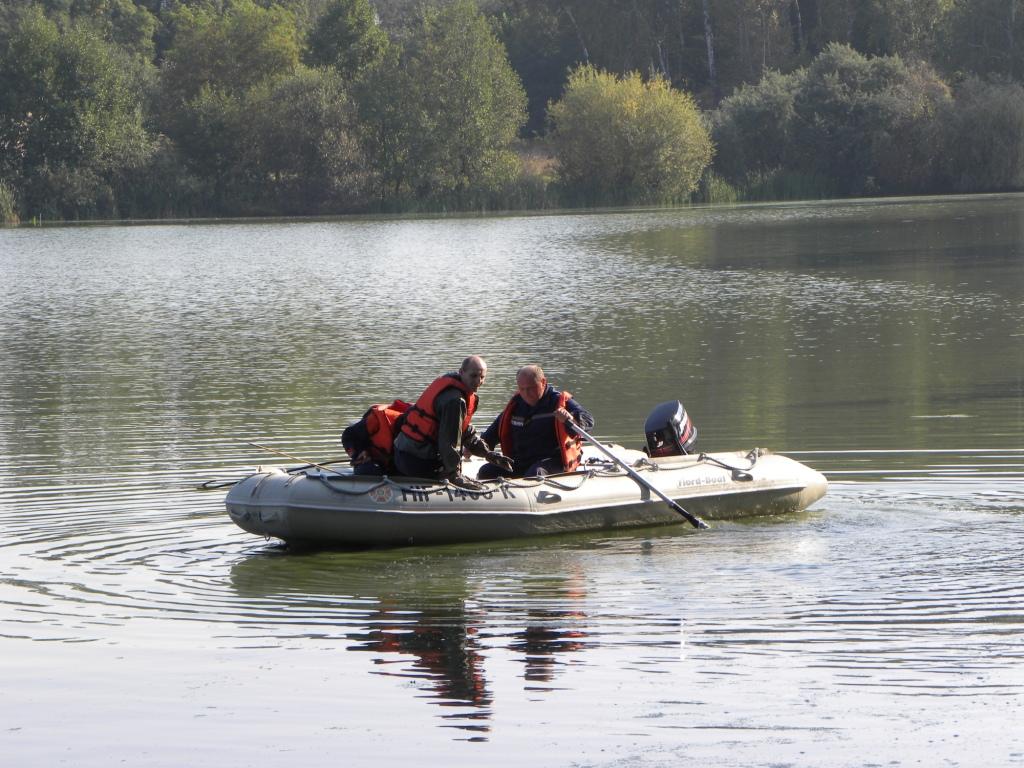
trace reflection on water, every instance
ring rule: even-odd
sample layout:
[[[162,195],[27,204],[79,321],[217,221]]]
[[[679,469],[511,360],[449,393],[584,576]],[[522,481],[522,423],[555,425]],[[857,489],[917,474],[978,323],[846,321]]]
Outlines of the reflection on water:
[[[1024,594],[1019,577],[1024,495],[1024,196],[949,200],[763,206],[571,216],[0,230],[0,658],[6,660],[0,750],[17,764],[103,766],[118,763],[241,765],[324,764],[341,752],[462,765],[516,765],[527,748],[539,765],[904,765],[934,754],[950,765],[1019,765],[1024,747],[1014,728],[1024,702]],[[639,447],[645,416],[656,403],[680,398],[699,428],[701,450],[768,448],[787,452],[829,476],[830,494],[809,513],[715,526],[695,536],[669,528],[425,549],[294,554],[236,529],[223,512],[223,491],[195,492],[204,480],[236,477],[269,460],[249,440],[317,461],[339,454],[339,431],[373,402],[413,398],[424,384],[467,352],[482,352],[491,364],[479,422],[492,418],[510,394],[515,367],[534,359],[596,414],[598,436]],[[409,274],[417,289],[395,301],[393,274]],[[54,719],[79,726],[58,746],[50,736]],[[216,756],[197,757],[190,744],[224,744]]]
[[[231,569],[232,587],[247,604],[288,606],[279,614],[294,626],[299,617],[331,611],[336,619],[317,628],[318,637],[344,635],[347,650],[372,654],[373,673],[413,681],[419,694],[446,708],[440,717],[448,726],[473,733],[472,740],[486,740],[495,703],[487,674],[487,657],[501,651],[522,666],[523,689],[540,693],[550,690],[565,657],[590,645],[584,604],[586,574],[576,567],[571,574],[522,575],[510,573],[497,578],[501,585],[477,583],[473,571],[489,558],[469,548],[460,556],[443,547],[437,556],[425,551],[414,554],[337,553],[323,552],[287,556],[277,549],[258,552],[236,563]],[[259,631],[274,636],[279,630],[261,609]],[[524,552],[542,563],[549,557],[543,549]],[[337,593],[321,594],[327,580]],[[257,627],[249,626],[244,631],[249,636]]]
[[[431,694],[440,699],[443,705],[471,707],[473,712],[443,716],[449,719],[463,721],[456,727],[486,734],[490,729],[492,695],[487,689],[483,658],[472,619],[463,612],[454,611],[449,615],[414,616],[401,618],[383,605],[368,621],[369,631],[351,636],[359,643],[348,649],[373,652],[375,664],[381,665],[380,674],[427,680],[431,687]],[[410,656],[413,660],[411,664],[406,663]]]

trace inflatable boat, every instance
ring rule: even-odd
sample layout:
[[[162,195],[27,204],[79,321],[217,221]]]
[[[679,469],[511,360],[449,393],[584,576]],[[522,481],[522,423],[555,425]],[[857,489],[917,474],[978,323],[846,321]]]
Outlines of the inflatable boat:
[[[349,470],[320,466],[260,468],[230,488],[225,501],[231,520],[248,532],[306,546],[363,546],[449,543],[659,525],[686,524],[687,520],[665,500],[666,496],[696,519],[711,521],[782,514],[805,509],[826,494],[827,482],[822,474],[790,458],[757,448],[748,452],[698,454],[657,457],[616,445],[601,445],[602,451],[586,445],[583,464],[574,472],[543,477],[486,481],[480,491],[413,478],[355,475]],[[475,472],[475,459],[464,464],[464,473]]]

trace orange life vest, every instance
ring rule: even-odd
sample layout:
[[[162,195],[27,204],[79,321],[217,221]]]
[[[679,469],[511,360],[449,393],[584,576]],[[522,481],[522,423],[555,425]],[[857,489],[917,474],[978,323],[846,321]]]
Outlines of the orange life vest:
[[[574,471],[579,465],[582,452],[582,439],[577,435],[570,435],[566,425],[558,419],[554,417],[554,429],[563,465],[565,471]],[[513,453],[513,433],[511,423],[515,406],[519,396],[515,395],[510,400],[502,414],[499,424],[499,440],[504,454],[511,456]],[[564,391],[559,394],[556,408],[565,408],[572,396],[570,392]]]
[[[436,444],[439,424],[434,405],[437,398],[445,389],[455,387],[464,393],[467,404],[467,410],[462,425],[463,433],[469,427],[478,403],[478,397],[457,375],[445,374],[432,382],[414,404],[407,412],[405,421],[400,430],[409,437],[420,442],[430,442]]]
[[[393,443],[395,435],[395,424],[399,417],[410,409],[411,405],[397,398],[390,405],[382,404],[372,405],[365,414],[364,418],[371,445],[368,450],[373,460],[383,466],[387,466],[393,454]]]

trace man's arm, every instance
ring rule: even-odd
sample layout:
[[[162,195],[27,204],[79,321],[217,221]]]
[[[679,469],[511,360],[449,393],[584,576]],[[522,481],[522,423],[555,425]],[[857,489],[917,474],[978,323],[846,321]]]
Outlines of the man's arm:
[[[566,405],[566,409],[572,415],[573,419],[585,432],[592,432],[595,423],[592,414],[573,399],[570,399]]]
[[[489,449],[493,449],[498,444],[500,435],[499,430],[502,415],[500,412],[498,415],[480,437]],[[502,446],[503,450],[506,447]]]
[[[438,449],[442,464],[442,477],[449,479],[459,473],[461,466],[461,454],[463,435],[461,427],[467,410],[466,402],[459,396],[450,395],[446,392],[440,396],[435,404],[438,420]]]
[[[463,446],[473,455],[482,457],[486,457],[492,452],[486,440],[481,437],[471,424],[462,435]]]

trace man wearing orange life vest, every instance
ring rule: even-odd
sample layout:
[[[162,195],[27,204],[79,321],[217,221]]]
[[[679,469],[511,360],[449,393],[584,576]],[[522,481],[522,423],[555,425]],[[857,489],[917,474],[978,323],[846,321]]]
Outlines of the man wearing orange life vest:
[[[478,479],[493,479],[500,476],[537,476],[575,470],[580,458],[581,438],[571,429],[574,423],[589,432],[595,424],[592,415],[574,400],[569,392],[561,392],[549,385],[540,365],[526,365],[516,373],[517,393],[512,397],[504,410],[483,434],[483,440],[489,447],[500,443],[502,452],[512,458],[514,468],[510,471],[492,462],[483,466],[478,474]]]
[[[462,449],[499,465],[511,467],[511,461],[496,451],[489,450],[470,422],[479,402],[476,393],[486,377],[486,363],[480,356],[472,355],[464,360],[458,372],[445,374],[432,382],[406,414],[400,431],[394,441],[394,461],[399,474],[411,477],[437,478],[463,487],[477,489],[482,486],[461,474]]]
[[[394,473],[393,452],[394,437],[404,419],[404,415],[411,407],[409,403],[396,399],[390,405],[382,403],[371,406],[358,421],[351,424],[342,432],[341,441],[345,451],[349,454],[354,474],[359,475],[380,475]]]

